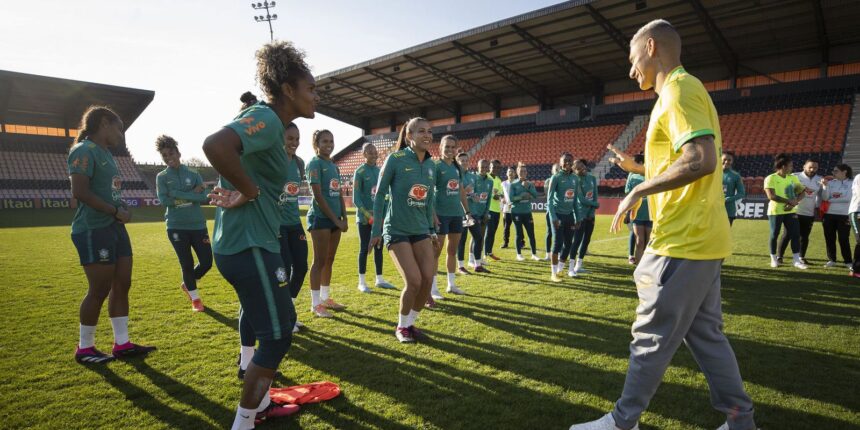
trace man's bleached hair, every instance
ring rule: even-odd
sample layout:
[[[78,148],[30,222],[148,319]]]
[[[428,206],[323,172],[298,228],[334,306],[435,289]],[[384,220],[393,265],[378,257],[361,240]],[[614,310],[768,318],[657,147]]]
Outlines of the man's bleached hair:
[[[666,37],[667,36],[675,38],[680,46],[680,36],[675,28],[666,19],[656,19],[642,26],[634,35],[631,40],[631,44],[633,43],[642,37],[648,35],[652,35],[655,39],[660,38],[660,36]]]

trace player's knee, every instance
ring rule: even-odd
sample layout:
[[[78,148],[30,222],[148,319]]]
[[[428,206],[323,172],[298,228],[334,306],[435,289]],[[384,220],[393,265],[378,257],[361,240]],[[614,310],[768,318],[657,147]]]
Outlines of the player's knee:
[[[289,350],[291,343],[291,338],[287,338],[274,340],[273,339],[265,340],[259,340],[259,345],[252,359],[256,365],[267,369],[276,369]]]

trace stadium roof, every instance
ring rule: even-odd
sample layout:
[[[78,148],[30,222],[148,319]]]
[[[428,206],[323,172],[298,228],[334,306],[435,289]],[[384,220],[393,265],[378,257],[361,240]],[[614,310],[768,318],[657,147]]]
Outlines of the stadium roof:
[[[680,31],[684,42],[682,58],[686,67],[697,71],[708,70],[706,78],[716,80],[860,60],[860,1],[844,0],[574,0],[541,9],[438,39],[319,76],[317,82],[321,97],[319,112],[367,130],[372,124],[387,123],[398,113],[421,114],[432,120],[456,115],[462,103],[480,104],[483,111],[500,110],[503,98],[521,106],[554,104],[569,95],[595,95],[636,90],[632,82],[627,82],[629,39],[640,26],[653,19],[666,18]]]
[[[127,130],[154,98],[154,91],[144,90],[57,78],[0,70],[0,122],[5,123],[64,128],[76,128],[84,111],[92,104],[103,104],[111,107],[121,116]]]

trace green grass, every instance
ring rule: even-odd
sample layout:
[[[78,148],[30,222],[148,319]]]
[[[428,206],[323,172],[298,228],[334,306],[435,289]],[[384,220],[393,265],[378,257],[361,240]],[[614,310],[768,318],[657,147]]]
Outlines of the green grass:
[[[445,300],[437,310],[422,312],[419,323],[434,339],[419,345],[399,345],[393,335],[399,292],[382,290],[365,296],[356,290],[357,233],[353,227],[345,236],[337,257],[332,295],[350,307],[329,320],[311,318],[307,283],[298,302],[299,317],[308,327],[295,338],[277,386],[328,380],[341,385],[344,394],[335,400],[305,407],[298,416],[267,424],[262,428],[425,429],[562,429],[575,422],[597,418],[610,409],[622,389],[627,363],[630,328],[637,300],[626,258],[626,239],[608,234],[608,216],[598,220],[586,276],[550,285],[546,262],[515,262],[513,250],[501,250],[503,262],[492,263],[490,276],[457,277],[468,296]],[[69,236],[70,211],[1,212],[0,242],[0,428],[228,428],[241,390],[234,365],[238,351],[237,298],[215,268],[199,284],[208,312],[194,315],[179,288],[180,272],[158,211],[141,209],[129,229],[134,248],[131,328],[132,340],[159,346],[149,358],[86,368],[71,358],[78,334],[77,309],[87,285]],[[734,225],[735,252],[722,270],[725,329],[736,352],[747,390],[755,402],[758,425],[765,429],[860,429],[860,288],[840,269],[823,269],[823,239],[819,223],[812,232],[811,256],[815,267],[805,272],[789,268],[771,269],[767,267],[767,223],[741,220]],[[710,407],[707,383],[689,352],[681,347],[642,421],[642,429],[714,429],[725,419]],[[112,334],[104,311],[97,331],[97,345],[109,349]],[[386,256],[385,275],[399,287],[402,282]],[[543,242],[543,222],[538,221],[539,244]]]

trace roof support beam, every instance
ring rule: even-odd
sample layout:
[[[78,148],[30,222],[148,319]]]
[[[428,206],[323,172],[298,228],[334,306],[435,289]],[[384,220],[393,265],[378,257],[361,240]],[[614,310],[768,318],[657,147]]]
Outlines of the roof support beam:
[[[352,115],[356,115],[375,110],[375,108],[349,98],[336,95],[335,94],[323,91],[318,91],[323,106],[333,110],[344,112]],[[334,107],[335,104],[340,107]]]
[[[561,53],[554,49],[553,47],[534,36],[524,29],[515,24],[510,25],[521,37],[554,63],[561,69],[576,80],[588,85],[594,85],[599,82],[592,74]]]
[[[626,36],[592,6],[589,4],[583,5],[598,25],[600,25],[607,34],[621,49],[624,53],[625,56],[629,55],[629,38]]]
[[[411,109],[415,107],[403,101],[368,89],[339,78],[331,77],[331,81],[357,92],[378,102],[389,106],[395,110],[400,111]]]
[[[537,83],[494,60],[483,54],[457,41],[452,41],[452,44],[461,51],[512,84],[518,87],[526,93],[537,100],[540,98],[535,90]]]
[[[815,15],[818,39],[820,44],[820,49],[822,53],[822,64],[827,65],[829,64],[829,38],[827,34],[826,25],[821,4],[821,0],[812,0]]]
[[[389,75],[365,66],[364,70],[373,76],[383,80],[387,83],[399,88],[424,100],[453,114],[454,114],[454,109],[444,104],[447,100],[444,96],[429,90],[424,89],[401,79]]]
[[[720,55],[722,60],[727,67],[733,80],[738,74],[738,59],[737,55],[731,47],[710,15],[702,4],[700,0],[687,0],[693,8],[697,15],[706,32],[716,47]]]
[[[448,72],[408,55],[403,56],[413,64],[434,76],[435,77],[448,83],[460,90],[478,99],[491,107],[495,105],[490,95],[490,92],[479,86],[471,83]],[[456,115],[456,107],[455,109],[455,117]]]

